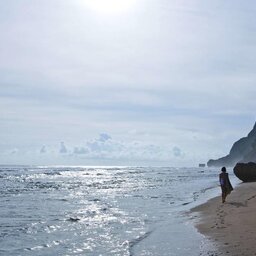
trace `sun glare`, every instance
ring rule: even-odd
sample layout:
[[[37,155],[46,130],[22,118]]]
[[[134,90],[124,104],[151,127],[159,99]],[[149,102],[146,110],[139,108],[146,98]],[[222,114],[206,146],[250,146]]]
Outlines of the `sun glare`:
[[[87,7],[94,11],[104,14],[111,14],[109,15],[115,14],[119,14],[125,12],[126,12],[132,8],[135,3],[136,0],[85,0]]]

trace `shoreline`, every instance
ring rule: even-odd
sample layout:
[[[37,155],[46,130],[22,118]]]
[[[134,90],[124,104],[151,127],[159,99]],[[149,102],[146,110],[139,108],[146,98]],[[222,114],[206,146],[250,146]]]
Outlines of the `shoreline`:
[[[251,256],[256,255],[256,220],[255,216],[256,212],[256,182],[249,183],[241,183],[235,187],[233,192],[228,196],[225,203],[221,203],[221,190],[220,195],[209,200],[205,203],[195,207],[190,210],[194,224],[198,231],[207,238],[214,247],[215,247],[216,251],[207,253],[207,255],[220,256],[218,255],[247,256]]]

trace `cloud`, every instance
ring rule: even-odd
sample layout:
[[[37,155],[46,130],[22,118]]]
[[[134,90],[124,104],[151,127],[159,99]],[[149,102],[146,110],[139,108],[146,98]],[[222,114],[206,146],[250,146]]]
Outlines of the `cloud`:
[[[110,139],[111,139],[111,136],[105,133],[101,133],[103,134],[100,134],[99,139],[99,141],[104,142],[105,142]]]
[[[10,153],[11,154],[16,154],[20,151],[16,148],[15,148],[11,150]]]
[[[167,148],[171,148],[169,146],[157,145],[150,143],[139,141],[140,140],[126,142],[113,139],[109,134],[100,134],[99,137],[93,140],[85,142],[86,145],[81,147],[75,146],[73,151],[73,155],[76,155],[86,159],[98,159],[127,160],[146,160],[150,161],[154,160],[161,161],[168,161],[172,158],[173,152]],[[181,156],[181,151],[179,151],[179,156]],[[177,149],[175,150],[176,154],[178,154]]]
[[[210,154],[227,151],[236,139],[243,136],[254,121],[256,104],[255,98],[256,90],[255,60],[256,56],[254,25],[256,21],[255,10],[256,2],[251,0],[223,1],[219,0],[213,1],[142,1],[137,10],[123,16],[105,19],[88,11],[82,1],[25,1],[1,1],[0,8],[1,25],[0,32],[3,36],[0,41],[0,107],[1,111],[0,130],[0,151],[10,153],[10,149],[20,148],[13,151],[13,159],[26,152],[47,153],[43,156],[50,159],[50,150],[54,148],[55,155],[98,158],[168,159],[173,157],[178,161],[192,153],[200,157],[206,152]],[[184,129],[189,127],[198,130],[197,142],[193,142],[194,135]],[[111,131],[112,138],[108,133],[101,133],[98,138],[90,139],[101,131]],[[68,141],[72,148],[66,148],[64,143],[58,144],[61,140]],[[31,156],[27,153],[25,161],[29,162]],[[47,148],[40,147],[46,142]],[[5,162],[5,155],[0,161]]]
[[[173,146],[172,152],[173,150],[173,155],[176,157],[181,157],[183,155],[181,149],[179,147],[175,146],[174,148]]]
[[[105,133],[101,133],[97,139],[90,141],[86,143],[88,150],[92,152],[100,152],[102,153],[104,151],[112,151],[113,149],[113,143],[116,143],[113,141],[111,141],[111,136]]]
[[[66,154],[68,151],[64,143],[65,142],[61,142],[60,144],[60,148],[59,153],[64,154]]]
[[[46,147],[44,144],[40,150],[40,153],[43,154],[47,152]]]
[[[80,155],[87,154],[89,152],[87,148],[83,147],[74,147],[73,153],[76,154]]]

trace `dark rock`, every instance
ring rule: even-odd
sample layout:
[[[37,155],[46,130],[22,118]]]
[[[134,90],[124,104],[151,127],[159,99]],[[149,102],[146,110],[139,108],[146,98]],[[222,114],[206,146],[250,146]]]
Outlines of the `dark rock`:
[[[239,162],[242,163],[252,162],[256,162],[256,122],[252,130],[248,135],[247,137],[244,137],[235,142],[232,147],[229,154],[228,155],[221,158],[215,160],[211,159],[207,162],[207,166],[214,166],[218,167],[225,166],[235,166],[235,164]]]
[[[72,222],[76,222],[80,220],[80,218],[74,217],[70,217],[68,220]]]
[[[244,182],[249,182],[256,181],[256,163],[254,162],[250,162],[248,163],[237,163],[235,167],[234,168],[234,173],[238,178]]]

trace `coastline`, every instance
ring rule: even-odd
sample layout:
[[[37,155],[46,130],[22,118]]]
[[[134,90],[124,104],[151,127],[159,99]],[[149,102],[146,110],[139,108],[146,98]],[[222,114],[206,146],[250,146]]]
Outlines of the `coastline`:
[[[256,210],[256,182],[249,183],[242,183],[236,186],[231,194],[227,198],[226,202],[223,204],[221,201],[221,190],[220,192],[220,196],[213,198],[201,205],[195,207],[191,209],[192,218],[198,231],[207,238],[216,249],[216,251],[206,254],[216,256],[223,255],[242,256],[249,256],[256,255],[256,220],[255,216]]]

